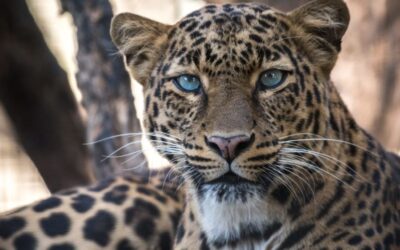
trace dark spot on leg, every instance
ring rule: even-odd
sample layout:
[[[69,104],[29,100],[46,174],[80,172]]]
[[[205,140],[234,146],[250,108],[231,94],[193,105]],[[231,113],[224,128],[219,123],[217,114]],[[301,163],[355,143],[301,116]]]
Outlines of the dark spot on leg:
[[[95,199],[90,196],[83,194],[79,194],[81,195],[75,196],[76,197],[72,198],[73,202],[71,205],[74,210],[79,213],[84,213],[86,212],[93,206]]]
[[[37,241],[32,234],[28,233],[24,233],[19,236],[14,240],[13,244],[16,250],[32,250],[36,249],[37,245]]]
[[[71,224],[70,220],[65,214],[61,213],[52,213],[49,217],[41,219],[40,221],[40,225],[42,229],[45,234],[51,237],[59,236],[68,233]]]
[[[61,204],[61,199],[57,197],[51,197],[49,198],[44,200],[40,202],[32,208],[36,212],[43,212],[49,209],[51,209],[57,207]]]
[[[104,194],[103,199],[104,201],[116,204],[116,205],[120,205],[126,200],[127,196],[127,192],[129,189],[130,188],[126,185],[118,185],[120,186],[116,186],[111,190]]]
[[[172,242],[171,237],[169,233],[170,232],[162,232],[159,239],[159,249],[162,250],[168,250],[172,249]]]
[[[142,186],[139,186],[137,189],[138,192],[149,196],[152,196],[160,202],[162,203],[166,203],[166,197],[162,195],[156,191]]]
[[[136,249],[131,243],[128,239],[124,239],[120,240],[118,244],[117,243],[117,247],[116,250],[134,250]]]
[[[0,220],[0,237],[6,239],[20,230],[26,225],[26,221],[23,218],[19,217],[12,217],[12,218]]]
[[[113,231],[116,223],[114,216],[110,213],[104,210],[100,210],[92,217],[87,220],[83,229],[85,238],[94,242],[103,247],[107,246],[109,244],[111,235],[110,235]]]
[[[153,235],[154,234],[155,224],[152,218],[145,218],[145,219],[138,220],[140,221],[135,225],[135,231],[137,234],[139,236],[145,240],[149,240]]]
[[[158,208],[153,204],[140,198],[136,198],[133,206],[125,210],[125,223],[127,224],[131,224],[138,218],[148,217],[151,218],[157,218],[160,216],[160,212]]]

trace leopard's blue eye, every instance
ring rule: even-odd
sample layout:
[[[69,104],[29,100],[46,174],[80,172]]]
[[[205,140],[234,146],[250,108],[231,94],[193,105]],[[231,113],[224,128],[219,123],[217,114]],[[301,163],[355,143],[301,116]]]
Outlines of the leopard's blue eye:
[[[263,72],[260,76],[259,81],[262,85],[262,87],[269,89],[275,88],[284,82],[286,76],[286,72],[281,70],[275,69],[271,69]]]
[[[189,92],[195,92],[199,90],[201,86],[201,82],[199,78],[195,76],[186,74],[182,75],[181,75],[173,79],[175,84],[179,88],[184,91]]]

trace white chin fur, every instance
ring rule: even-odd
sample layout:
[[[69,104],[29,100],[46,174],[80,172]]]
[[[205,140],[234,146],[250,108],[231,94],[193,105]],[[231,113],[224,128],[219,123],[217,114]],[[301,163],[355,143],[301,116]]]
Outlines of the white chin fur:
[[[199,201],[201,217],[200,218],[203,230],[204,230],[210,242],[217,241],[224,239],[228,241],[234,239],[239,239],[242,230],[248,225],[252,226],[253,230],[263,231],[263,226],[272,222],[274,218],[268,217],[266,211],[268,208],[267,202],[254,190],[247,190],[254,194],[245,201],[240,199],[218,200],[215,191],[212,189],[206,189],[203,198]]]

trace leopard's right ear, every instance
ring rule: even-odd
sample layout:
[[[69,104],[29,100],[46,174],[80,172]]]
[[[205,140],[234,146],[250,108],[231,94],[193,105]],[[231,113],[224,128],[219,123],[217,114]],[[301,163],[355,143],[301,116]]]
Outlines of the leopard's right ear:
[[[171,26],[160,23],[141,16],[129,13],[121,13],[113,18],[110,32],[112,40],[121,53],[124,55],[126,63],[134,78],[141,84],[145,84],[157,62],[161,56],[168,38],[166,37]]]
[[[319,65],[326,74],[330,73],[336,61],[337,56],[341,49],[341,44],[342,38],[346,31],[350,20],[350,13],[344,0],[314,0],[308,2],[291,12],[289,14],[293,22],[293,28],[298,31],[297,35],[303,40],[304,48],[309,51],[316,65]]]

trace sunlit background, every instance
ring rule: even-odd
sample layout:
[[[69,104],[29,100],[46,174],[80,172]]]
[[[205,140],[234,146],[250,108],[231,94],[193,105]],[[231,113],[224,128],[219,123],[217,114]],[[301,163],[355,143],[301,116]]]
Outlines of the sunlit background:
[[[18,143],[13,130],[0,104],[0,212],[8,210],[48,196],[50,193],[32,162]],[[60,3],[56,0],[27,0],[30,10],[43,34],[49,47],[56,57],[59,63],[67,72],[70,84],[79,103],[82,97],[76,82],[75,75],[77,68],[75,57],[77,46],[75,38],[75,28],[72,23],[72,17],[67,13],[62,13]],[[144,16],[155,19],[161,22],[170,23],[174,22],[186,14],[204,5],[203,1],[195,0],[148,0],[144,1],[136,0],[116,0],[111,2],[113,7],[114,13],[127,12],[139,13]],[[156,154],[146,141],[144,146],[147,154],[152,154],[150,165],[152,167],[157,167],[165,164],[162,158]],[[142,110],[142,104],[141,87],[136,82],[133,86],[138,113]],[[85,115],[85,110],[81,107],[80,111]]]
[[[399,84],[400,30],[399,17],[391,27],[399,27],[397,31],[389,34],[393,42],[387,41],[388,34],[378,36],[372,31],[382,29],[383,18],[389,11],[387,1],[357,0],[348,0],[348,4],[350,9],[352,20],[349,30],[344,39],[343,51],[332,77],[347,104],[359,123],[379,137],[384,144],[395,150],[400,148],[400,89]],[[19,145],[9,122],[0,105],[0,212],[20,206],[49,195],[48,191],[32,162]],[[75,31],[71,16],[67,13],[62,13],[57,0],[28,0],[29,7],[43,34],[49,47],[56,56],[59,63],[68,73],[70,83],[78,102],[82,99],[75,79],[75,73],[77,69],[75,58],[76,49]],[[112,1],[114,13],[125,12],[133,12],[166,23],[173,23],[186,14],[204,5],[202,0],[116,0]],[[385,102],[387,97],[382,91],[380,83],[386,60],[394,60],[397,73],[390,97],[390,103]],[[136,99],[136,107],[140,115],[142,108],[142,100],[140,88],[135,82],[132,89]],[[150,165],[155,168],[164,162],[158,158],[154,157],[154,152],[146,145],[146,153],[152,155]],[[86,112],[81,108],[82,116]],[[384,134],[382,130],[391,132]]]

